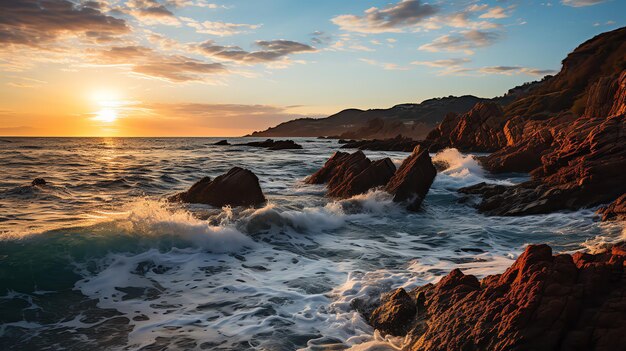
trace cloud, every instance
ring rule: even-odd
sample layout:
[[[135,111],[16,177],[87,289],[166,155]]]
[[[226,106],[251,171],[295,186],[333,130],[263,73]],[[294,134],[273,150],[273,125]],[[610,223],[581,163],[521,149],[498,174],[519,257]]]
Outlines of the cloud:
[[[95,52],[92,61],[97,64],[108,65],[124,65],[130,67],[131,72],[144,76],[168,81],[176,83],[193,81],[200,82],[215,82],[211,78],[218,74],[223,74],[227,73],[226,66],[220,63],[208,63],[195,59],[180,55],[167,55],[159,53],[149,48],[141,46],[121,46]]]
[[[210,21],[198,22],[192,19],[186,18],[184,19],[189,27],[195,28],[197,33],[207,34],[219,36],[230,36],[249,32],[251,30],[260,29],[261,25],[244,24],[240,24],[223,22],[216,21],[214,22]]]
[[[523,74],[535,76],[543,76],[556,73],[556,70],[545,69],[541,69],[525,67],[517,66],[491,66],[487,67],[483,67],[477,70],[478,72],[488,74],[493,74],[512,75]]]
[[[425,19],[437,13],[439,8],[428,4],[423,4],[418,0],[404,0],[395,4],[387,6],[381,9],[376,7],[372,7],[365,11],[362,16],[352,15],[341,15],[333,18],[332,22],[337,25],[343,30],[362,33],[379,33],[402,32],[405,28],[415,26]]]
[[[156,0],[131,0],[126,3],[126,5],[129,9],[129,13],[143,23],[150,24],[160,24],[176,26],[180,25],[180,21],[176,17],[170,10]]]
[[[225,46],[217,45],[214,41],[210,40],[200,44],[198,48],[202,53],[210,57],[222,60],[232,61],[244,64],[248,64],[269,63],[285,59],[290,55],[299,53],[314,52],[318,50],[309,45],[293,41],[280,39],[282,40],[260,41],[256,41],[255,44],[260,50],[256,51],[248,51],[236,46]]]
[[[577,7],[583,7],[595,5],[605,2],[607,0],[562,0],[561,3],[566,6]]]
[[[361,58],[358,60],[368,64],[371,65],[383,68],[385,70],[406,70],[410,69],[408,67],[404,67],[397,64],[393,63],[380,62],[376,60],[363,58]]]
[[[479,18],[494,19],[500,19],[509,17],[509,16],[502,7],[497,6],[490,9],[485,13],[479,16]]]
[[[454,58],[450,59],[445,59],[430,61],[414,61],[410,64],[417,65],[422,65],[426,66],[439,68],[446,67],[451,67],[458,66],[471,61],[469,58]]]
[[[468,31],[463,31],[458,34],[450,34],[441,36],[432,41],[431,43],[425,44],[419,47],[420,50],[435,52],[447,51],[449,52],[462,51],[468,54],[473,54],[473,49],[481,47],[486,47],[492,45],[502,37],[498,32],[475,30],[466,30]]]
[[[129,32],[130,30],[125,21],[105,14],[101,10],[99,4],[95,2],[88,2],[77,4],[67,0],[1,0],[0,5],[0,45],[21,45],[37,47],[53,42],[63,35],[82,35],[100,38],[109,38]]]

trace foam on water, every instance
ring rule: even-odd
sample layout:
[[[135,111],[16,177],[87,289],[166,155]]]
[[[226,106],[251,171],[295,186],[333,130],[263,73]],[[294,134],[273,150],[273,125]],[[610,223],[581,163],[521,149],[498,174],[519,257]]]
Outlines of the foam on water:
[[[621,225],[594,222],[592,210],[517,218],[484,217],[467,204],[458,204],[457,188],[483,182],[511,184],[524,179],[524,175],[493,176],[484,172],[473,155],[465,155],[451,148],[432,157],[448,165],[435,180],[420,212],[411,214],[380,189],[337,202],[324,197],[324,187],[302,184],[302,180],[320,167],[338,146],[333,142],[300,140],[305,150],[267,151],[213,146],[209,139],[119,139],[87,141],[58,141],[41,148],[21,148],[22,140],[14,145],[24,157],[0,187],[0,211],[10,207],[15,213],[0,213],[0,218],[13,235],[0,242],[0,275],[11,278],[0,282],[0,310],[0,348],[11,349],[11,344],[35,349],[51,344],[70,349],[138,349],[145,347],[180,349],[244,350],[249,349],[284,350],[304,349],[401,350],[403,338],[383,337],[372,329],[354,308],[356,301],[375,302],[381,294],[397,287],[411,288],[438,280],[455,267],[480,277],[504,271],[528,243],[548,242],[557,251],[571,251],[585,247],[594,248],[625,238]],[[236,164],[254,170],[270,202],[259,209],[222,208],[168,203],[160,199],[182,190],[201,177],[218,175]],[[23,195],[7,192],[29,182],[22,174],[45,176],[55,185],[70,192],[63,200],[27,195],[38,200],[24,204]],[[398,166],[408,152],[366,152],[372,160],[390,156]],[[12,156],[0,155],[0,163],[16,162]],[[54,170],[59,161],[74,168]],[[35,169],[48,169],[49,175],[37,174]],[[28,230],[38,234],[23,237]]]

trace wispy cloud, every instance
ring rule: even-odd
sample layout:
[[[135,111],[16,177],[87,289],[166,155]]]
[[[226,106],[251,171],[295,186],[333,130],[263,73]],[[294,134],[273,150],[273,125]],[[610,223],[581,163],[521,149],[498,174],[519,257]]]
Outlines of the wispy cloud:
[[[595,5],[605,2],[607,1],[605,0],[563,0],[560,2],[564,5],[574,7],[583,7]]]
[[[426,18],[435,14],[439,11],[437,7],[428,4],[424,4],[418,0],[404,0],[395,4],[382,8],[372,7],[365,11],[363,15],[355,15],[347,14],[334,17],[331,21],[344,30],[363,33],[379,33],[402,32],[408,27],[415,26]]]
[[[236,46],[222,46],[217,44],[211,40],[205,42],[198,45],[197,48],[205,55],[213,58],[245,64],[270,63],[285,59],[290,55],[295,54],[317,52],[316,48],[307,44],[297,42],[288,40],[278,39],[280,40],[260,41],[255,42],[254,45],[260,49],[256,51],[248,51]]]
[[[261,25],[249,24],[244,24],[232,23],[216,21],[207,21],[199,22],[194,20],[190,18],[183,18],[187,25],[195,29],[197,33],[214,35],[223,37],[224,36],[231,36],[244,33],[248,33],[261,27]]]
[[[420,46],[419,49],[424,51],[435,52],[447,51],[448,52],[462,51],[468,54],[472,54],[476,48],[491,46],[501,38],[501,33],[493,31],[467,30],[459,33],[443,35],[435,39],[430,43]]]

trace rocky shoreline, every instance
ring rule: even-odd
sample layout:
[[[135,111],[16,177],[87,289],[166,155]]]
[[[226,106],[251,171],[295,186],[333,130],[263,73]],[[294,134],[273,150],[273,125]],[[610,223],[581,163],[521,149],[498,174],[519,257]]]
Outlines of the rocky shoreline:
[[[554,255],[548,245],[530,245],[504,273],[485,277],[481,280],[455,269],[437,283],[419,287],[408,292],[401,288],[383,295],[378,306],[360,306],[361,312],[371,325],[385,334],[406,337],[403,349],[416,351],[443,350],[616,350],[626,343],[626,277],[624,266],[626,255],[626,244],[619,244],[595,254],[580,252]]]

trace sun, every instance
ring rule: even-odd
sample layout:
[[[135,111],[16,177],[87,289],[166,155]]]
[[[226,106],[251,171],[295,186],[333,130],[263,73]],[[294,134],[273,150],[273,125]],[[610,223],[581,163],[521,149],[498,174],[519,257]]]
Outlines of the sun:
[[[92,120],[109,124],[114,122],[119,119],[122,106],[122,104],[118,97],[118,94],[111,91],[99,91],[91,94],[90,98],[97,104],[98,110],[91,115],[93,115]]]
[[[114,109],[108,108],[104,108],[97,112],[94,118],[93,119],[97,121],[109,123],[112,123],[116,121],[118,117],[118,112]]]

